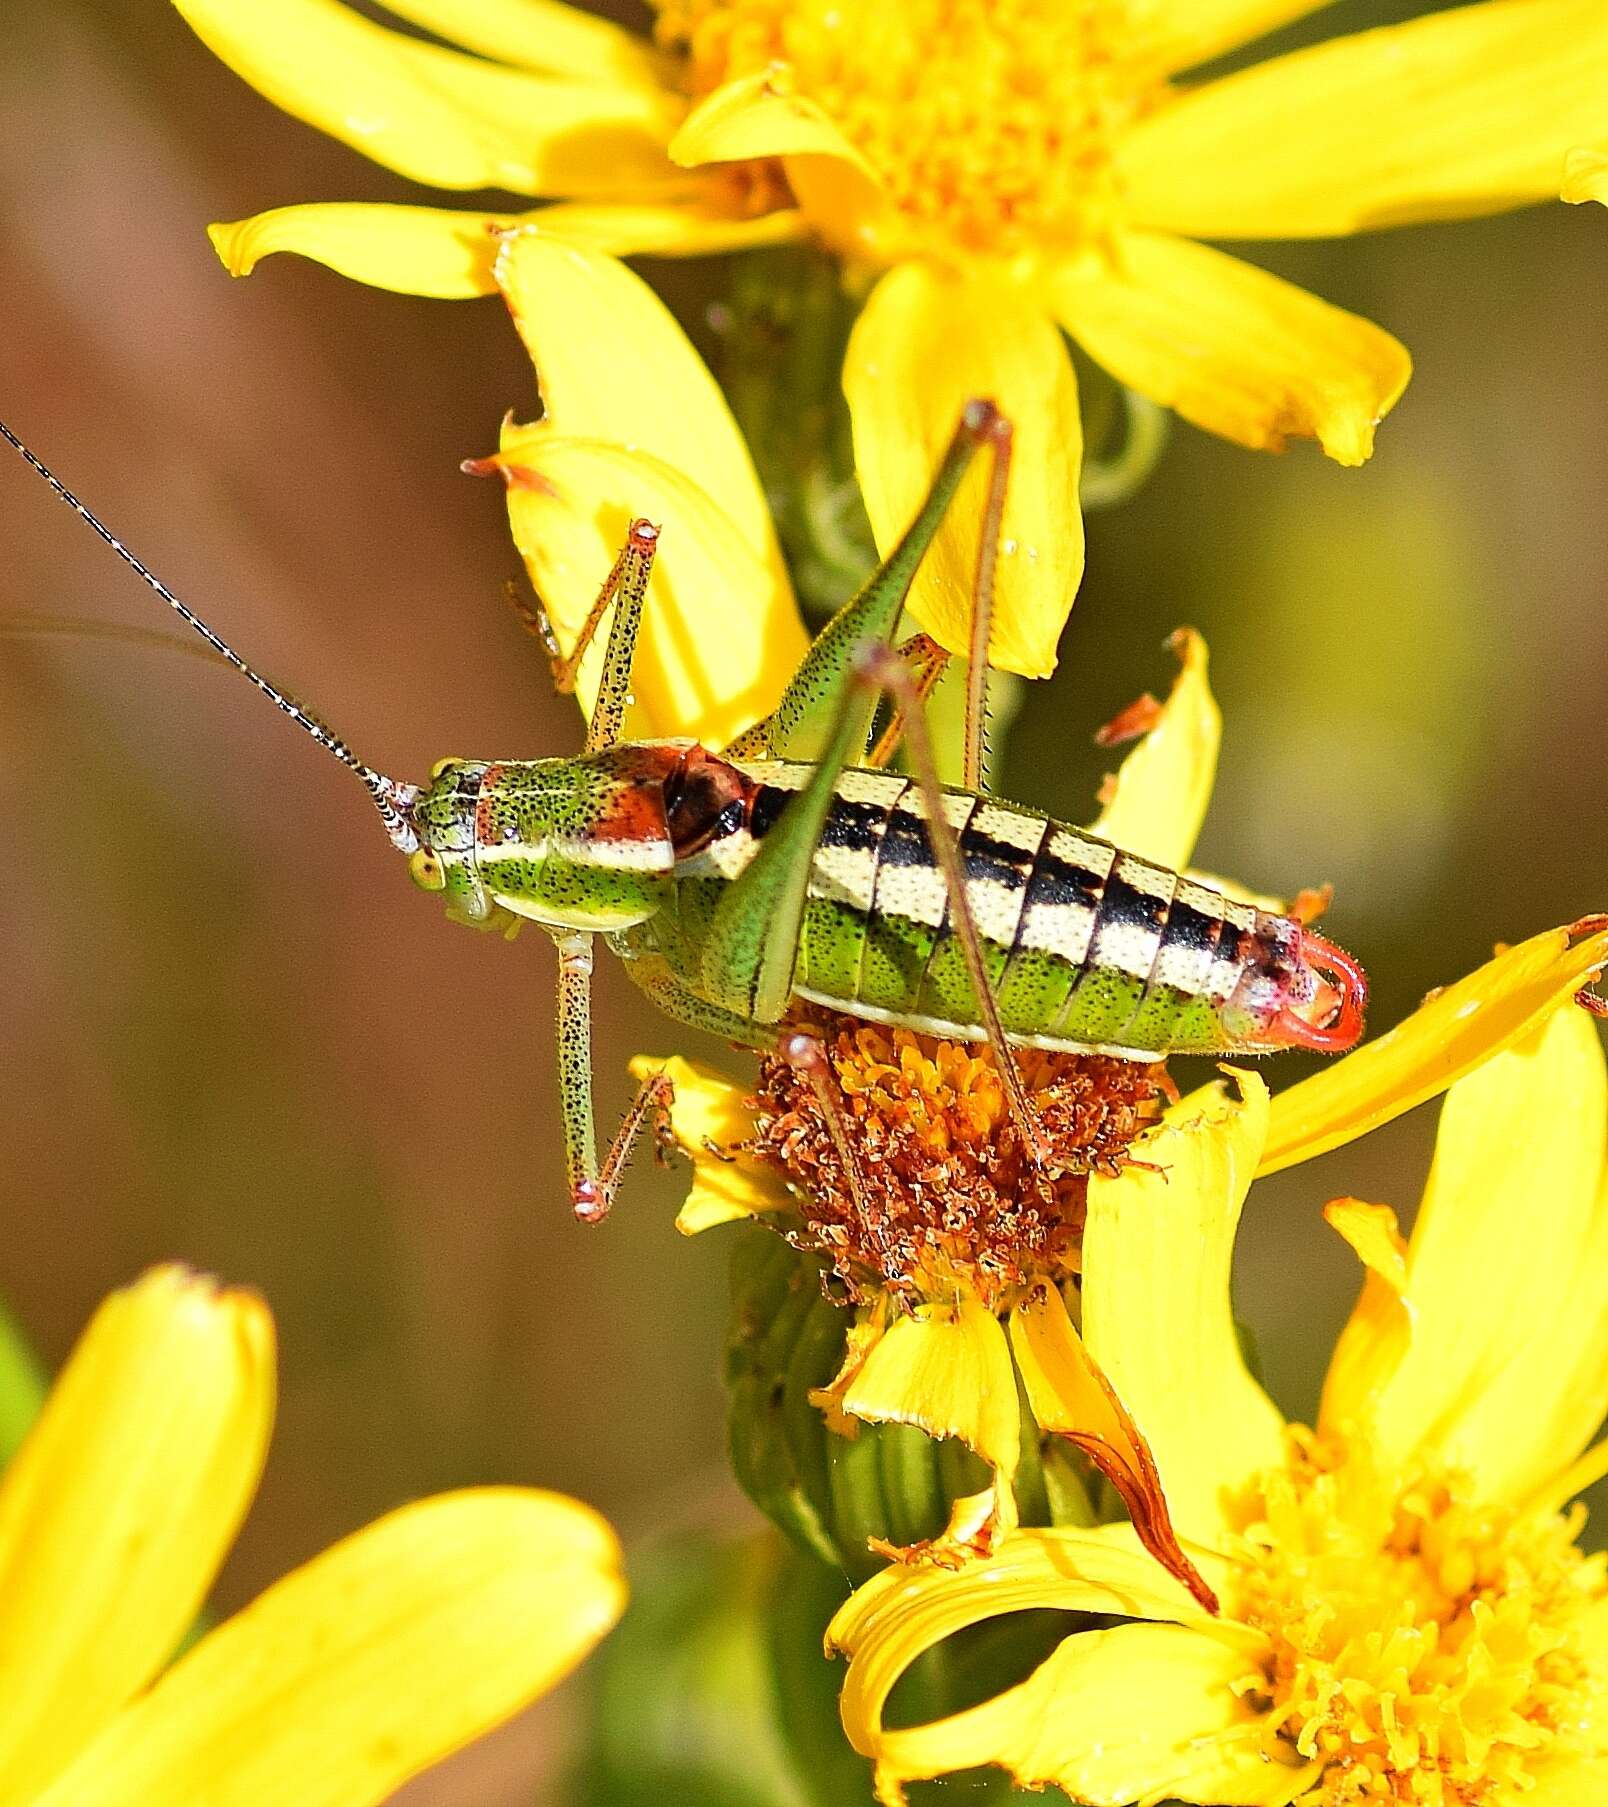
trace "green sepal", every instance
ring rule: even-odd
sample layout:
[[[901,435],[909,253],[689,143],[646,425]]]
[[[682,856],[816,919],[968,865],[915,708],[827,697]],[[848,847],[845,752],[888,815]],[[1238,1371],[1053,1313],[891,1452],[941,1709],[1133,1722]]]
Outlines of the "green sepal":
[[[990,1481],[987,1465],[956,1440],[936,1440],[912,1425],[862,1425],[852,1438],[833,1433],[809,1394],[831,1382],[841,1366],[851,1314],[822,1293],[823,1264],[816,1256],[800,1254],[768,1228],[753,1225],[735,1234],[731,1271],[732,1305],[726,1356],[729,1448],[735,1476],[750,1498],[797,1547],[858,1583],[884,1563],[869,1547],[871,1537],[906,1545],[937,1536],[946,1528],[954,1500],[981,1491]],[[1053,1439],[1043,1445],[1023,1399],[1022,1456],[1015,1480],[1018,1507],[1025,1524],[1095,1523],[1081,1458]]]

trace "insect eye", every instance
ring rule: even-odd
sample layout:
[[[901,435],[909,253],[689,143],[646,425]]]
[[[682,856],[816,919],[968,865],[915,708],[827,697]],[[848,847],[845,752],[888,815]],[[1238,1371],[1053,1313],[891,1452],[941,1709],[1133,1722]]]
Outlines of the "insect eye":
[[[414,882],[426,891],[441,891],[446,885],[445,873],[439,858],[432,849],[420,847],[409,858],[409,870]]]

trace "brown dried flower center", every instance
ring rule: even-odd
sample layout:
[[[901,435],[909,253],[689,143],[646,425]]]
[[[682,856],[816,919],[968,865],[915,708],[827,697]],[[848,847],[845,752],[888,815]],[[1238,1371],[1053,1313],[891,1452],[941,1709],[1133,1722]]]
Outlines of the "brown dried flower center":
[[[759,1121],[750,1150],[780,1168],[798,1192],[804,1224],[796,1240],[827,1255],[855,1298],[888,1286],[912,1298],[953,1296],[958,1286],[989,1303],[1043,1275],[1076,1270],[1090,1172],[1115,1172],[1130,1142],[1157,1114],[1157,1068],[1107,1057],[1022,1049],[1015,1056],[1051,1154],[1042,1167],[1029,1158],[1013,1125],[1000,1072],[989,1045],[957,1042],[819,1012],[800,1025],[820,1039],[828,1067],[818,1083],[779,1055],[762,1060],[758,1088]]]

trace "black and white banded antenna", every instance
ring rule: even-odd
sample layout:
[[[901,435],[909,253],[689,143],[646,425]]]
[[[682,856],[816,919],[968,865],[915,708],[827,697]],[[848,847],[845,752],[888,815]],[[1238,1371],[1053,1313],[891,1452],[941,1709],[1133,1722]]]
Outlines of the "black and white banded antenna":
[[[148,568],[1,420],[0,435],[67,505],[77,513],[111,549],[221,657],[322,746],[359,777],[377,807],[392,842],[404,852],[413,852],[419,844],[409,809],[418,789],[390,778],[364,763],[328,726],[258,672]]]

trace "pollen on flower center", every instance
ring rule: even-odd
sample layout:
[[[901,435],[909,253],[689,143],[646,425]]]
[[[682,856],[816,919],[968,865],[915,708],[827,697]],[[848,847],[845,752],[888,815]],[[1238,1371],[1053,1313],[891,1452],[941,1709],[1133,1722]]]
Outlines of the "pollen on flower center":
[[[1110,149],[1115,136],[1162,91],[1132,0],[799,0],[660,0],[658,38],[684,57],[689,91],[696,99],[729,80],[785,62],[800,93],[821,106],[877,173],[893,207],[926,248],[1009,255],[1047,245],[1063,248],[1098,231],[1111,203]]]
[[[826,1253],[853,1296],[887,1287],[910,1298],[952,1296],[957,1285],[991,1306],[1011,1289],[1077,1265],[1089,1172],[1114,1171],[1128,1145],[1156,1116],[1156,1070],[1135,1061],[1019,1049],[1017,1063],[1051,1153],[1042,1170],[1028,1158],[1014,1130],[999,1069],[989,1045],[951,1041],[820,1012],[807,1020],[830,1064],[827,1101],[806,1075],[777,1055],[762,1060],[758,1090],[759,1122],[749,1150],[781,1168],[797,1190],[804,1225],[795,1240]]]
[[[1533,1787],[1537,1762],[1596,1748],[1587,1735],[1593,1686],[1580,1635],[1586,1611],[1608,1599],[1605,1555],[1586,1556],[1576,1547],[1584,1509],[1566,1515],[1471,1503],[1459,1476],[1427,1476],[1392,1494],[1346,1469],[1332,1469],[1314,1443],[1292,1469],[1264,1483],[1265,1517],[1251,1532],[1240,1613],[1273,1643],[1267,1681],[1272,1723],[1287,1754],[1325,1764],[1318,1786],[1301,1798],[1326,1807],[1475,1807]]]

